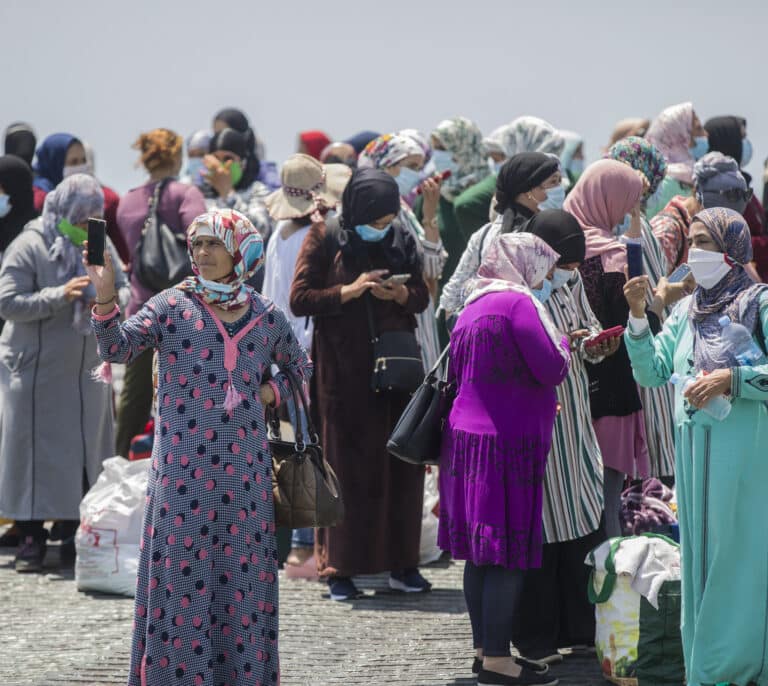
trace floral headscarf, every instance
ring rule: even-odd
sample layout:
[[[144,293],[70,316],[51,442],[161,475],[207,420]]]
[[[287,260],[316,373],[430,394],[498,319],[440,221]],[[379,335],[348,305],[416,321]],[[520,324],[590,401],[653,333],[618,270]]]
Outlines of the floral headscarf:
[[[103,213],[104,196],[99,183],[94,177],[84,174],[75,174],[66,178],[52,191],[46,195],[42,216],[43,231],[48,250],[49,259],[57,264],[57,277],[62,285],[76,276],[84,276],[86,272],[81,257],[82,243],[62,233],[58,228],[63,219],[74,225],[83,223],[90,217],[101,217]],[[83,293],[82,297],[75,302],[73,328],[83,335],[89,335],[91,331],[90,320],[85,311],[86,304],[95,298],[95,289],[90,284]]]
[[[428,137],[420,131],[416,129],[404,129],[396,133],[397,135],[412,139],[421,149],[426,162],[430,161],[432,154],[432,149]]]
[[[667,160],[668,166],[668,175],[688,185],[693,184],[693,168],[695,161],[690,150],[690,145],[694,110],[691,101],[666,108],[657,117],[653,122],[647,132],[645,138],[657,147]]]
[[[720,251],[726,255],[732,268],[725,277],[712,288],[706,290],[698,286],[691,299],[689,310],[690,321],[694,334],[694,352],[695,366],[698,371],[712,371],[719,368],[739,366],[731,353],[722,346],[719,318],[726,314],[735,322],[739,322],[752,332],[759,326],[759,302],[761,294],[768,291],[768,285],[754,283],[743,267],[752,260],[752,248],[750,231],[745,219],[735,211],[720,207],[704,210],[693,217],[692,223],[697,221],[703,223]]]
[[[439,122],[432,134],[453,157],[458,167],[458,171],[443,182],[441,189],[444,196],[451,200],[468,187],[477,183],[490,174],[482,141],[482,133],[475,123],[464,117],[457,117]]]
[[[535,306],[542,324],[556,347],[567,363],[570,355],[562,347],[563,336],[557,330],[545,308],[532,294],[531,289],[541,283],[560,257],[558,253],[539,237],[529,233],[519,233],[500,234],[492,241],[484,255],[476,277],[469,281],[464,290],[467,305],[488,293],[514,291],[527,295]]]
[[[649,183],[649,187],[644,194],[645,200],[656,193],[667,172],[667,162],[660,150],[646,139],[634,136],[630,136],[614,143],[605,154],[605,158],[619,161],[627,164],[644,175]]]
[[[246,283],[262,265],[264,260],[263,244],[261,235],[246,216],[232,209],[213,209],[195,218],[187,230],[188,250],[194,274],[183,281],[177,288],[193,293],[201,298],[205,303],[229,310],[238,308],[250,299],[253,289]],[[192,245],[197,236],[211,236],[221,240],[227,251],[233,258],[233,272],[221,282],[208,281],[199,275],[199,269],[194,259]]]
[[[496,128],[483,142],[487,152],[500,152],[508,158],[520,152],[537,152],[550,153],[559,157],[563,150],[565,142],[559,131],[545,120],[532,116],[522,116],[517,118],[510,123]]]
[[[414,155],[423,156],[423,149],[411,138],[396,134],[384,134],[371,141],[365,148],[358,158],[358,168],[385,168],[394,166],[407,157]]]

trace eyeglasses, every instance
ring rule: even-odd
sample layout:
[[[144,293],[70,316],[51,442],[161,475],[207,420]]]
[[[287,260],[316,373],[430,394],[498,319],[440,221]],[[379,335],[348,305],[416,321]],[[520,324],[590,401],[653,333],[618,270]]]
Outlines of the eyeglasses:
[[[739,189],[707,190],[702,192],[704,195],[719,195],[730,202],[738,202],[740,201],[749,202],[753,196],[753,189],[749,188],[745,190]]]

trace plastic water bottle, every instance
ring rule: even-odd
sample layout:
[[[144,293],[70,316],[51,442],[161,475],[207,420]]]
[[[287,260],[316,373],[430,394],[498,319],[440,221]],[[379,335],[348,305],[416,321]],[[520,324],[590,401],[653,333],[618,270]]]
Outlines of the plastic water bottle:
[[[725,396],[721,395],[710,400],[701,410],[715,419],[722,421],[731,413],[732,405]],[[673,373],[669,381],[674,385],[680,387],[682,393],[684,393],[688,386],[696,380],[693,376],[685,376]]]
[[[722,340],[732,353],[740,366],[757,366],[766,362],[766,357],[753,339],[751,334],[748,329],[741,324],[732,322],[728,316],[723,316],[718,320],[722,330]]]

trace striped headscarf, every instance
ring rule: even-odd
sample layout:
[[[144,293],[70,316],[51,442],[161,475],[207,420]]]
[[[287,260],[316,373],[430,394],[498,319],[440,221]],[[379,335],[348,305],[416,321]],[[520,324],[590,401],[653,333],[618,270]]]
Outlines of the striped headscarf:
[[[685,184],[692,185],[693,181],[693,167],[695,162],[690,149],[694,110],[691,101],[665,108],[653,122],[647,132],[645,138],[657,147],[667,160],[668,166],[667,174]]]
[[[634,136],[630,136],[614,143],[605,154],[605,158],[624,162],[643,174],[647,179],[649,186],[644,195],[646,200],[657,191],[667,172],[667,163],[664,156],[658,148],[646,139]]]
[[[475,123],[463,116],[441,121],[432,132],[432,136],[439,141],[446,150],[451,153],[458,167],[458,171],[442,183],[442,194],[451,200],[468,187],[477,183],[490,174],[490,170],[487,163],[485,150],[482,141],[482,133]]]
[[[230,209],[212,209],[195,218],[187,231],[188,250],[194,274],[183,281],[177,288],[196,294],[205,302],[229,310],[238,308],[250,299],[253,289],[246,283],[262,265],[264,260],[263,242],[259,232],[245,215]],[[221,281],[210,281],[201,277],[193,255],[193,243],[198,236],[210,236],[219,239],[233,259],[233,270],[230,275]]]

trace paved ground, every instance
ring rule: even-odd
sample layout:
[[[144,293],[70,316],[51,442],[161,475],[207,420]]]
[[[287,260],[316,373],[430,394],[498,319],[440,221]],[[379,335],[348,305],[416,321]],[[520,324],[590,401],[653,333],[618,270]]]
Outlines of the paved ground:
[[[436,587],[430,595],[417,597],[389,593],[383,577],[370,577],[359,580],[367,596],[352,603],[335,603],[322,598],[324,587],[317,583],[281,579],[281,602],[280,643],[284,686],[322,686],[334,684],[382,686],[472,686],[469,624],[461,591],[461,564],[440,562],[424,571]],[[7,686],[96,686],[125,683],[133,605],[132,599],[77,592],[71,572],[36,575],[18,575],[9,567],[13,551],[0,549],[0,684]],[[595,657],[570,657],[555,671],[564,686],[603,686]]]

